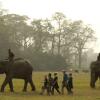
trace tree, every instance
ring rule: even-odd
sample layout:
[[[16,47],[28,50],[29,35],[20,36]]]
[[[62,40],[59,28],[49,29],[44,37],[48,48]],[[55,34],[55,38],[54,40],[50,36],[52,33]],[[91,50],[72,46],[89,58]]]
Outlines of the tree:
[[[85,48],[86,50],[86,44],[89,42],[94,40],[95,39],[94,35],[94,31],[92,29],[89,25],[84,25],[82,21],[78,20],[80,21],[74,21],[71,25],[71,31],[73,34],[73,38],[74,36],[73,41],[74,41],[73,44],[74,42],[74,47],[76,50],[78,54],[78,58],[79,62],[78,60],[79,65],[78,63],[79,68],[81,68],[82,57],[82,53]]]
[[[56,23],[57,27],[56,33],[58,37],[58,45],[57,43],[58,47],[58,55],[62,54],[61,53],[61,38],[63,37],[61,37],[63,29],[62,31],[62,25],[65,18],[66,18],[64,14],[59,12],[56,12],[53,16],[54,21],[56,21],[57,25]]]
[[[0,10],[0,49],[1,47],[0,51],[1,53],[0,54],[0,58],[3,58],[4,59],[6,54],[6,50],[4,49],[6,49],[10,46],[7,45],[10,43],[9,38],[8,26],[5,24],[4,17],[5,10],[1,9]]]
[[[34,20],[32,21],[33,35],[32,33],[34,40],[34,45],[35,51],[40,52],[47,50],[45,49],[48,44],[47,43],[50,31],[51,31],[51,27],[52,27],[50,23],[49,24],[48,20],[44,20],[38,19],[39,20]]]
[[[64,57],[65,57],[66,61],[70,64],[71,62],[71,58],[73,57],[71,57],[73,53],[73,41],[72,43],[73,39],[73,33],[72,35],[71,31],[70,22],[71,24],[70,20],[64,20],[64,22],[62,24],[63,35],[61,36],[63,36],[62,39],[61,51],[63,52],[61,52]]]
[[[28,39],[30,35],[30,31],[31,29],[29,25],[27,25],[26,20],[27,22],[28,18],[27,16],[22,16],[15,14],[8,14],[3,16],[5,25],[8,26],[9,37],[10,43],[11,41],[11,46],[10,47],[14,46],[14,48],[24,48],[24,50],[27,45],[29,41],[28,40],[30,39]]]

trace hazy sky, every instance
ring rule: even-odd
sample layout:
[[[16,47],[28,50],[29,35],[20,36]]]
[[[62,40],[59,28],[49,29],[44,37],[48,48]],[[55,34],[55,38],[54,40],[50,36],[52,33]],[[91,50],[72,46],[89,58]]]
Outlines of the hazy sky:
[[[27,15],[32,18],[44,18],[48,17],[46,18],[53,16],[51,15],[55,13],[56,12],[61,12],[65,14],[69,19],[76,20],[82,20],[87,24],[91,24],[93,28],[96,32],[96,36],[98,39],[96,43],[95,44],[96,49],[95,51],[99,52],[100,50],[100,34],[99,36],[100,32],[100,12],[99,14],[100,6],[100,0],[0,0],[2,3],[2,8],[8,9],[10,13],[15,13],[23,15]]]

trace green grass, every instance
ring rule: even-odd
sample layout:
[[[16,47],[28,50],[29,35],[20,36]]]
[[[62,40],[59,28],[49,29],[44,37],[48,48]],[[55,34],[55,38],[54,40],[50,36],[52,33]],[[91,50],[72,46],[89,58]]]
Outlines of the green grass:
[[[0,93],[0,100],[100,100],[100,89],[99,80],[96,84],[97,88],[96,86],[96,89],[91,89],[89,85],[90,81],[90,74],[88,73],[83,73],[75,74],[74,72],[73,76],[74,90],[73,88],[74,94],[72,95],[67,95],[67,91],[65,89],[65,93],[64,95],[60,95],[55,92],[55,95],[53,96],[47,96],[46,93],[43,95],[39,95],[39,94],[41,90],[41,86],[43,85],[42,81],[43,83],[43,78],[46,73],[47,75],[47,72],[34,72],[33,75],[33,79],[36,86],[36,92],[31,92],[30,86],[28,84],[28,92],[24,93],[26,92],[22,92],[22,88],[23,88],[24,81],[20,80],[13,80],[14,86],[14,88],[15,92],[13,93],[9,92],[9,88],[7,84],[7,88],[6,86],[5,91],[4,93]],[[59,85],[61,88],[62,75],[63,74],[59,72],[58,74],[59,78]],[[5,77],[4,75],[0,75],[0,87]]]

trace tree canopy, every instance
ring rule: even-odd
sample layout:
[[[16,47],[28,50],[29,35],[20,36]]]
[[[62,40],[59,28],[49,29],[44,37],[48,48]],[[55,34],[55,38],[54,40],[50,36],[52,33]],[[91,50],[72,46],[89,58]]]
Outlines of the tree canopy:
[[[6,59],[7,57],[7,52],[8,48],[11,48],[14,52],[17,58],[18,57],[23,57],[28,59],[32,62],[35,67],[36,71],[38,69],[44,70],[43,69],[49,70],[50,69],[52,70],[57,69],[61,69],[65,68],[70,65],[70,66],[74,65],[76,60],[79,67],[83,66],[82,65],[82,55],[87,44],[88,43],[96,39],[95,38],[94,34],[95,34],[94,30],[89,26],[91,25],[85,25],[81,20],[75,21],[69,20],[64,14],[60,12],[56,12],[51,18],[52,19],[33,19],[30,23],[29,19],[31,19],[27,16],[23,16],[15,14],[5,14],[1,9],[0,14],[0,59]]]

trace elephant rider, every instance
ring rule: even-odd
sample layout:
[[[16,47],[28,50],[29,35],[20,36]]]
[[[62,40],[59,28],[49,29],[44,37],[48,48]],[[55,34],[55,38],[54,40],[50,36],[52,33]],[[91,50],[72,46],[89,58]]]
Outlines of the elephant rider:
[[[13,52],[12,53],[11,49],[8,49],[8,58],[9,62],[12,62],[14,60],[14,56],[15,56]]]
[[[97,57],[97,61],[100,61],[100,52]]]

